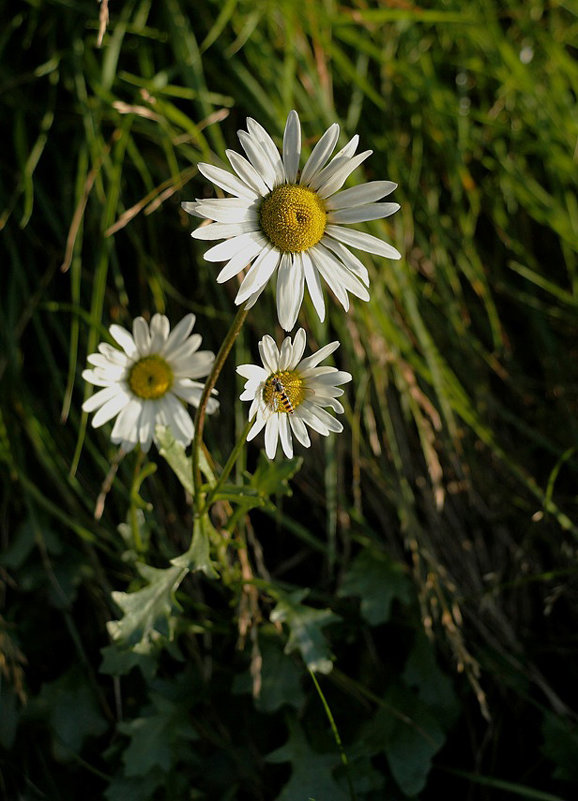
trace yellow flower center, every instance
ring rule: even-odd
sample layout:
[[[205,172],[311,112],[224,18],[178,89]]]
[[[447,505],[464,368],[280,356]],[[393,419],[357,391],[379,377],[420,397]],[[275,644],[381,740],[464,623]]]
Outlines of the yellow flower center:
[[[303,378],[296,372],[292,371],[285,371],[281,372],[277,372],[270,376],[265,383],[263,391],[263,397],[265,402],[273,411],[292,414],[305,398],[305,387]]]
[[[285,184],[275,188],[262,202],[260,212],[260,220],[261,228],[273,245],[283,252],[301,252],[313,247],[322,237],[325,230],[327,215],[322,199],[312,190],[304,186]]]
[[[132,366],[128,378],[129,387],[135,395],[143,399],[156,399],[165,395],[170,389],[173,383],[173,373],[168,363],[161,357],[157,355],[152,355],[140,359]]]

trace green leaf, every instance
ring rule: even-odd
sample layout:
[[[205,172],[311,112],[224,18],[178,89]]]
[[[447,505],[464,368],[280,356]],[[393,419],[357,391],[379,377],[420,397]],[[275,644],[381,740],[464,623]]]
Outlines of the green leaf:
[[[408,686],[416,688],[419,698],[427,705],[446,732],[456,720],[460,712],[460,705],[454,692],[451,680],[440,669],[437,663],[432,645],[423,631],[418,631],[415,637],[414,644],[407,661],[402,677],[404,681]]]
[[[105,792],[104,797],[109,801],[146,801],[154,796],[157,789],[166,784],[166,775],[161,771],[150,771],[143,777],[137,778],[115,777]]]
[[[126,675],[134,668],[139,668],[146,679],[150,681],[154,677],[157,667],[157,661],[150,652],[141,653],[136,649],[128,649],[120,647],[114,643],[101,649],[102,661],[100,668],[100,672],[104,674],[118,676]]]
[[[186,491],[194,496],[194,489],[192,479],[192,465],[190,457],[186,456],[184,445],[176,441],[169,427],[155,426],[155,435],[160,455],[166,460]]]
[[[277,604],[270,617],[271,621],[285,623],[289,629],[289,638],[285,649],[286,653],[299,650],[306,665],[310,670],[328,674],[332,669],[332,657],[329,646],[322,632],[322,628],[331,623],[341,619],[329,609],[317,609],[301,604],[301,600],[309,593],[308,589],[298,590],[286,594],[276,589],[270,593],[277,599]]]
[[[186,455],[186,449],[182,443],[176,441],[171,431],[168,427],[160,426],[156,426],[155,431],[155,436],[157,441],[159,453],[166,460],[185,490],[190,494],[194,496],[194,489],[192,479],[192,459]],[[215,482],[216,478],[202,450],[200,452],[200,467],[202,472],[206,477],[210,484]]]
[[[213,501],[226,500],[233,503],[237,503],[250,508],[258,506],[263,506],[267,504],[267,499],[257,489],[240,485],[228,484],[224,484],[219,491],[214,494],[211,499]]]
[[[336,753],[324,754],[313,751],[301,727],[296,721],[289,719],[289,740],[280,748],[266,756],[266,761],[272,763],[279,763],[290,762],[292,767],[292,773],[289,781],[275,801],[302,801],[306,798],[313,797],[321,801],[348,801],[348,795],[339,785],[333,775],[333,771],[339,763],[339,758]]]
[[[303,669],[299,669],[294,659],[285,654],[281,646],[281,639],[277,633],[269,637],[261,631],[259,638],[259,643],[262,659],[260,695],[254,701],[256,709],[264,713],[273,713],[285,705],[300,708],[305,700],[305,695],[301,686],[301,680],[304,674]],[[246,672],[236,677],[233,683],[233,691],[237,693],[251,693],[253,684],[250,672]]]
[[[379,709],[374,718],[364,729],[363,738],[369,752],[373,754],[384,753],[392,774],[398,785],[405,795],[413,797],[423,790],[430,769],[433,756],[443,745],[445,738],[442,730],[435,716],[423,702],[409,689],[400,685],[393,685],[386,694],[383,707]]]
[[[55,681],[43,685],[37,701],[38,706],[47,715],[53,736],[53,750],[57,759],[70,760],[74,754],[80,753],[85,739],[90,736],[99,736],[107,730],[108,724],[101,713],[85,674],[80,668],[74,667]]]
[[[181,758],[186,758],[189,763],[197,761],[188,744],[197,738],[196,732],[190,722],[190,710],[196,697],[194,693],[185,694],[191,689],[193,680],[190,672],[185,671],[175,682],[157,682],[158,691],[151,692],[151,703],[146,706],[141,716],[130,721],[119,723],[118,730],[129,737],[130,741],[122,756],[125,767],[125,775],[129,778],[142,776],[158,768],[167,774]]]
[[[543,740],[542,753],[556,765],[553,775],[556,779],[572,782],[578,782],[578,763],[577,759],[578,749],[578,727],[549,711],[545,711],[542,729]]]
[[[144,587],[132,593],[112,592],[113,601],[123,610],[123,617],[116,621],[110,621],[107,625],[108,632],[114,641],[128,647],[141,646],[140,652],[146,651],[160,637],[172,639],[172,614],[176,605],[174,594],[187,572],[187,568],[175,566],[165,569],[158,569],[139,563],[137,567],[141,575],[147,582]]]
[[[250,486],[254,488],[260,493],[262,497],[266,498],[274,494],[291,495],[292,491],[288,482],[300,469],[303,462],[303,457],[295,457],[278,462],[273,462],[269,460],[260,452],[258,465],[250,481]]]
[[[361,597],[361,612],[364,618],[370,625],[374,626],[387,622],[390,618],[392,604],[395,598],[404,603],[409,603],[411,599],[411,586],[402,565],[392,560],[384,553],[375,549],[366,548],[355,558],[346,574],[342,585],[338,593],[339,597],[356,596]]]
[[[203,572],[210,578],[218,578],[218,574],[210,557],[210,532],[217,538],[218,535],[211,523],[207,513],[200,518],[195,518],[194,523],[194,529],[191,544],[187,552],[171,560],[171,564],[176,567],[183,568],[192,572],[199,571]]]

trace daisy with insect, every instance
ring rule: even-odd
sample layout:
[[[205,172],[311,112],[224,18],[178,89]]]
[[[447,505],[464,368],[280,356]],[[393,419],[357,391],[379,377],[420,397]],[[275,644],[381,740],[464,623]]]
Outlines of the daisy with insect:
[[[327,407],[338,413],[343,413],[343,407],[337,399],[343,392],[339,385],[349,382],[353,377],[347,372],[338,370],[332,366],[317,366],[340,346],[338,341],[332,342],[306,358],[302,358],[306,343],[305,329],[298,329],[293,341],[287,336],[278,350],[273,338],[267,335],[259,342],[259,351],[263,365],[245,364],[237,367],[237,372],[247,380],[241,400],[251,401],[249,419],[255,418],[246,440],[252,439],[265,427],[265,447],[268,458],[273,459],[280,439],[283,451],[289,459],[293,454],[292,435],[306,448],[311,445],[307,426],[325,436],[331,432],[340,433],[343,429],[342,424],[326,411]]]
[[[368,150],[356,155],[359,137],[355,136],[329,161],[339,138],[340,128],[334,123],[321,137],[303,168],[299,169],[301,150],[301,128],[297,112],[291,111],[285,125],[282,155],[264,128],[252,118],[247,119],[247,131],[239,131],[238,135],[247,158],[231,150],[225,152],[236,175],[210,164],[199,163],[199,172],[233,197],[182,203],[183,208],[191,214],[214,222],[196,228],[192,235],[199,240],[226,240],[206,251],[205,260],[226,263],[217,276],[217,282],[225,282],[251,264],[234,301],[252,307],[271,278],[276,274],[276,297],[279,322],[287,332],[294,328],[303,299],[305,284],[319,318],[325,320],[325,302],[320,282],[323,277],[346,311],[349,306],[348,292],[364,300],[369,300],[367,269],[348,248],[355,248],[392,259],[402,257],[395,248],[375,236],[344,226],[387,217],[399,209],[398,203],[378,202],[397,187],[392,181],[374,181],[340,191],[347,178],[373,152]]]
[[[82,409],[86,412],[97,411],[92,420],[92,427],[98,427],[117,416],[111,435],[111,442],[121,445],[123,451],[128,452],[138,444],[144,452],[148,451],[155,435],[155,426],[160,425],[169,427],[176,441],[188,446],[194,436],[194,426],[185,404],[198,406],[204,385],[195,380],[207,376],[214,362],[214,354],[209,351],[198,351],[203,338],[198,334],[191,334],[196,315],[187,314],[172,331],[166,315],[154,314],[149,325],[141,316],[134,320],[131,333],[119,325],[112,325],[108,331],[121,349],[102,342],[98,347],[98,352],[88,356],[87,360],[92,367],[83,371],[82,377],[88,382],[102,388],[84,402]],[[207,407],[209,414],[217,409],[218,401],[209,397]]]

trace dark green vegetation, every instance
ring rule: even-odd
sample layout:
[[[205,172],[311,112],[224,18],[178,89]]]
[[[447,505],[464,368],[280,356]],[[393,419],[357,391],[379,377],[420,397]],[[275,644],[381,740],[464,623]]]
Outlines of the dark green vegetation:
[[[578,792],[577,586],[578,206],[576,199],[576,17],[564,2],[364,2],[131,0],[111,4],[112,19],[101,49],[97,49],[98,5],[87,0],[31,0],[3,8],[0,29],[0,258],[1,528],[0,585],[0,797],[8,799],[279,801],[569,799]],[[173,322],[193,310],[206,347],[217,349],[232,318],[235,280],[219,288],[179,204],[211,191],[194,165],[221,159],[250,113],[279,138],[289,109],[298,109],[309,145],[335,120],[374,151],[364,177],[398,181],[399,214],[366,229],[389,240],[406,255],[400,263],[362,256],[373,279],[370,303],[354,302],[347,316],[335,305],[323,327],[305,306],[301,316],[316,347],[339,337],[338,366],[350,371],[346,433],[315,445],[266,480],[253,443],[246,460],[263,505],[232,530],[227,502],[215,507],[213,557],[220,579],[196,572],[172,595],[176,573],[169,560],[189,547],[193,519],[181,486],[154,448],[146,462],[133,453],[121,462],[98,521],[94,509],[115,454],[105,430],[87,430],[81,369],[110,324],[165,310]],[[245,421],[233,364],[250,360],[259,337],[276,329],[269,293],[253,312],[219,382],[221,412],[205,428],[209,450],[222,465]],[[348,757],[344,769],[331,718]]]

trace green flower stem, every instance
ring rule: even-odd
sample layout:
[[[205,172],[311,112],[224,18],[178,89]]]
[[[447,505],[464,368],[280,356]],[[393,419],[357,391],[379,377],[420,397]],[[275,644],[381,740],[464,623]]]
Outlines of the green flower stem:
[[[249,432],[255,418],[253,418],[247,422],[236,443],[217,481],[208,494],[202,511],[207,510],[228,477],[235,464]]]
[[[207,403],[234,342],[239,333],[248,313],[244,308],[240,308],[235,317],[217,355],[211,371],[205,383],[204,388],[196,414],[194,422],[195,433],[192,445],[192,464],[195,510],[200,510],[202,499],[202,481],[200,467],[200,450],[203,434]]]

